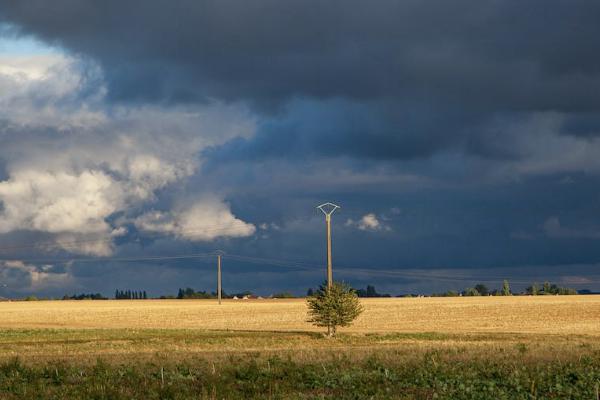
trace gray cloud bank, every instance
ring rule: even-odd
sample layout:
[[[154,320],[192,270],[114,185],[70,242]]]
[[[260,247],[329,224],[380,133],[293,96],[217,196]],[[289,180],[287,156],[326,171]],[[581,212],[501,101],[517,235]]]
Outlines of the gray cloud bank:
[[[38,1],[4,2],[1,14],[21,30],[96,60],[106,73],[108,95],[115,100],[170,102],[206,101],[215,98],[227,101],[244,100],[266,112],[281,112],[292,99],[307,98],[317,102],[313,107],[293,104],[288,114],[311,120],[330,120],[311,137],[312,124],[275,126],[292,133],[264,133],[276,143],[279,136],[295,136],[294,127],[310,151],[371,157],[400,158],[429,155],[438,150],[458,146],[482,156],[521,156],[493,138],[532,113],[559,113],[562,117],[556,129],[560,134],[597,135],[600,123],[596,113],[600,98],[600,59],[598,55],[600,6],[588,1],[535,1],[524,4],[517,1],[404,1],[348,2],[264,1],[253,2],[223,1],[181,1],[167,5],[160,1],[108,1],[101,2]],[[259,156],[271,149],[259,149]]]
[[[221,1],[180,1],[168,5],[161,1],[90,1],[74,2],[62,0],[50,3],[42,1],[4,2],[1,12],[5,19],[43,38],[97,59],[108,73],[112,90],[125,98],[189,99],[193,98],[278,99],[300,96],[323,98],[339,97],[361,99],[388,97],[411,97],[468,102],[473,107],[502,107],[524,110],[556,109],[587,110],[598,97],[598,70],[600,59],[596,52],[600,30],[597,23],[600,6],[590,1],[533,1],[526,4],[516,1],[461,1],[450,3],[443,1],[377,1],[369,4],[358,1],[287,1],[262,0],[257,2]]]

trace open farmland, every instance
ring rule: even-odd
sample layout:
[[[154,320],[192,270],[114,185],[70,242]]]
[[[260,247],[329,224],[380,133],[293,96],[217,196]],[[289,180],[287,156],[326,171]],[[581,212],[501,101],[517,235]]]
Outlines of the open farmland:
[[[363,299],[365,311],[352,327],[342,329],[339,338],[329,340],[322,337],[319,330],[306,323],[305,300],[227,300],[220,306],[213,300],[153,300],[0,302],[0,398],[225,398],[491,398],[593,398],[600,378],[600,296],[551,296],[505,297]]]
[[[319,330],[306,322],[306,302],[302,299],[278,299],[274,300],[227,300],[220,306],[213,300],[146,300],[7,302],[0,303],[0,328],[128,328],[270,331],[312,331]],[[343,332],[361,333],[374,332],[513,333],[600,335],[600,296],[513,296],[509,297],[403,298],[362,299],[365,310],[352,327],[343,329]]]

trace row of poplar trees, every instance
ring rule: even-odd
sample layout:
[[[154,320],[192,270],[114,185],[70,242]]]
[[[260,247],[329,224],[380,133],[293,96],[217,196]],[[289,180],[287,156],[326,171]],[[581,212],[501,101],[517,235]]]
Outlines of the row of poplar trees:
[[[146,291],[119,290],[117,289],[115,292],[115,299],[148,299]]]

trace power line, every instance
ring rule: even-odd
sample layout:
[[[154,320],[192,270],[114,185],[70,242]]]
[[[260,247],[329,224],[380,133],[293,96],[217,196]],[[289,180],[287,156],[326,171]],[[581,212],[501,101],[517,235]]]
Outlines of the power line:
[[[197,254],[180,255],[166,256],[155,256],[133,257],[120,257],[116,258],[110,257],[86,258],[51,259],[21,259],[17,260],[13,259],[0,259],[1,262],[19,261],[27,263],[67,264],[73,263],[118,262],[147,261],[160,261],[165,260],[188,259],[204,258],[209,257],[214,257],[216,253],[201,253]]]
[[[505,276],[482,279],[475,277],[463,277],[443,275],[432,273],[408,271],[391,270],[373,269],[357,267],[336,267],[336,270],[348,274],[358,274],[375,275],[415,279],[420,280],[448,281],[451,282],[498,282],[508,278]],[[240,261],[244,261],[256,264],[265,264],[316,272],[322,268],[321,265],[304,262],[290,261],[235,255],[227,253],[226,257]],[[519,284],[529,284],[536,279],[533,277],[529,280],[511,280],[511,282]],[[590,279],[589,283],[598,283],[600,280],[594,281]]]
[[[454,282],[498,282],[508,277],[485,278],[449,276],[432,273],[408,271],[373,269],[357,267],[339,267],[335,269],[344,274],[354,274],[383,276],[421,280],[443,281]],[[204,253],[186,254],[166,256],[122,257],[86,258],[77,258],[54,260],[49,259],[35,260],[18,260],[25,263],[67,264],[76,263],[111,262],[159,261],[193,259],[208,259],[219,255],[215,252]],[[322,265],[307,262],[288,260],[273,259],[261,257],[254,257],[225,253],[221,253],[222,258],[228,258],[235,261],[244,262],[255,264],[269,265],[297,270],[313,272],[320,272]],[[528,280],[516,280],[510,279],[511,283],[522,284],[529,284],[537,279],[533,277]],[[600,283],[600,280],[595,280],[589,279],[587,283]],[[0,261],[14,261],[16,260],[0,259]]]

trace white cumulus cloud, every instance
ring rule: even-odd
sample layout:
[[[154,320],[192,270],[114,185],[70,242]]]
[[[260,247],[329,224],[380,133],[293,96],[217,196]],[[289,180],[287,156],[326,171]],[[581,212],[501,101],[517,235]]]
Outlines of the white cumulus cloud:
[[[235,217],[227,205],[220,200],[211,199],[192,204],[185,208],[168,212],[153,211],[144,214],[135,219],[135,224],[137,228],[144,231],[165,233],[193,241],[209,241],[219,237],[243,237],[252,235],[256,231],[256,227]]]
[[[202,162],[201,151],[209,146],[219,145],[233,138],[249,136],[255,131],[255,121],[243,106],[216,103],[201,105],[164,107],[160,106],[108,105],[101,69],[96,65],[58,53],[38,57],[0,58],[0,143],[0,227],[0,233],[19,231],[33,231],[51,234],[56,246],[73,253],[107,256],[115,249],[111,238],[124,234],[124,223],[140,214],[139,223],[151,230],[173,233],[178,237],[188,238],[186,231],[206,229],[198,237],[208,240],[218,236],[245,236],[253,233],[255,227],[233,216],[224,201],[214,200],[199,207],[167,211],[153,219],[146,212],[158,199],[159,191],[175,184],[182,184],[197,171]],[[210,233],[216,223],[223,227],[217,235]],[[110,218],[117,213],[125,214],[128,218]],[[163,226],[158,221],[162,218],[172,221]],[[203,194],[210,195],[210,188],[205,188]],[[75,241],[83,242],[73,247]]]
[[[368,213],[356,221],[349,218],[346,222],[346,226],[352,226],[364,231],[390,231],[392,228],[382,222],[378,218],[374,213]]]

